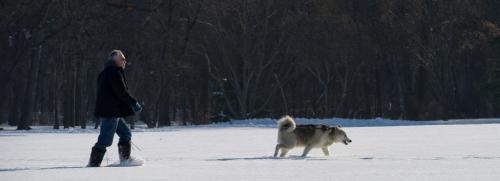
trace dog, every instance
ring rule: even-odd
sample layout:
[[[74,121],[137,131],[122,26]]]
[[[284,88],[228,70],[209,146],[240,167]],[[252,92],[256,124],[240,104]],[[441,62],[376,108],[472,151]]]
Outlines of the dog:
[[[306,157],[309,152],[314,148],[321,148],[326,157],[330,155],[328,147],[334,143],[343,143],[347,145],[353,141],[348,138],[344,130],[341,129],[340,125],[333,127],[326,125],[297,125],[294,120],[294,119],[289,116],[285,116],[278,120],[278,142],[275,149],[274,157],[277,157],[279,151],[281,150],[280,157],[285,157],[288,151],[296,147],[305,147],[303,152],[302,157]]]

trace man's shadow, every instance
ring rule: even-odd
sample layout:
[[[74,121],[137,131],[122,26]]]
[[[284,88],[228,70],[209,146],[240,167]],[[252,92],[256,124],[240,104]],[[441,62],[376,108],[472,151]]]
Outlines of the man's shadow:
[[[60,166],[58,167],[48,167],[36,168],[38,167],[32,168],[28,168],[30,167],[24,168],[12,168],[0,169],[0,172],[6,172],[23,171],[41,170],[48,170],[65,169],[73,169],[84,168],[88,168],[90,167],[82,166]]]

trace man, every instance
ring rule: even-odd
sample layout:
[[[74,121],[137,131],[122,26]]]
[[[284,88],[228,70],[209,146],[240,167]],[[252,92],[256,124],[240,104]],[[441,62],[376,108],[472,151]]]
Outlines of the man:
[[[130,95],[124,73],[124,70],[127,62],[122,51],[118,50],[113,50],[109,55],[104,68],[99,75],[97,87],[97,97],[95,111],[95,116],[100,119],[101,125],[100,132],[97,143],[92,148],[88,166],[91,167],[99,167],[106,151],[106,148],[112,145],[114,134],[117,133],[119,137],[118,150],[121,165],[126,165],[131,166],[138,165],[142,165],[144,161],[130,156],[131,152],[131,132],[125,121],[125,117],[142,111],[142,107],[135,98]]]

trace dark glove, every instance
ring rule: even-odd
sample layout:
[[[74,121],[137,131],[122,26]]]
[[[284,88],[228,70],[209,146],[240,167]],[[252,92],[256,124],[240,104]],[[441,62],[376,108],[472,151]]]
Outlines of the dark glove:
[[[141,105],[137,102],[132,106],[132,108],[135,113],[141,112],[143,109]]]

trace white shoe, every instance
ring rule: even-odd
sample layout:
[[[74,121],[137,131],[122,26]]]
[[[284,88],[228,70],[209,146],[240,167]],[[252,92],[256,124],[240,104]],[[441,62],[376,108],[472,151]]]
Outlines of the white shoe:
[[[123,166],[142,166],[145,162],[145,160],[131,156],[130,157],[129,159],[120,160],[120,164],[118,165]]]

